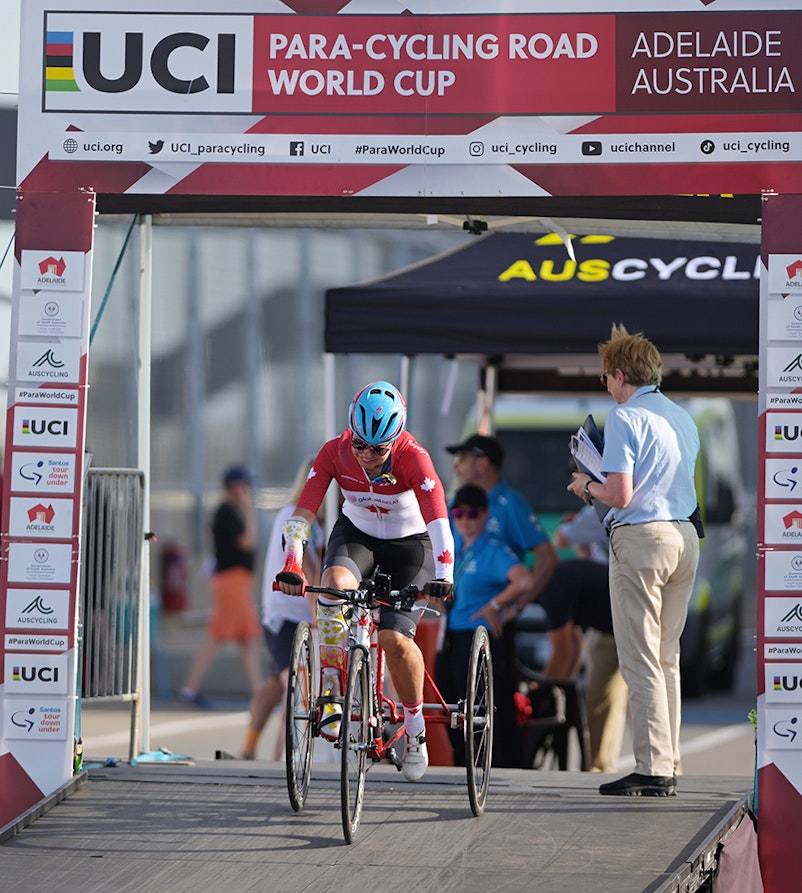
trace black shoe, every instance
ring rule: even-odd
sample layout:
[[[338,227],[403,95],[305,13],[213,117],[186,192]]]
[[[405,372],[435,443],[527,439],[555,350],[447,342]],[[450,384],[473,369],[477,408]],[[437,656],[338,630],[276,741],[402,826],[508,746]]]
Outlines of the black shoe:
[[[616,796],[646,796],[667,797],[676,795],[676,778],[672,776],[652,776],[633,773],[625,777],[613,782],[602,784],[599,789],[600,794]]]

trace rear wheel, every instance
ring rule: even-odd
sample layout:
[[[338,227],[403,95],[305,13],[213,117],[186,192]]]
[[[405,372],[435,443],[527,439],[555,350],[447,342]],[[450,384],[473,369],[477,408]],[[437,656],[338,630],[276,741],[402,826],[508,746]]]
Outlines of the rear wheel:
[[[474,634],[471,647],[466,693],[464,734],[465,740],[468,793],[472,812],[476,817],[483,812],[489,785],[493,743],[494,719],[493,682],[492,663],[488,633],[484,627],[479,627]]]
[[[314,648],[311,628],[309,622],[303,621],[298,624],[295,632],[290,657],[286,705],[285,748],[286,773],[289,799],[294,811],[300,812],[304,806],[310,782],[313,745],[314,711]]]
[[[345,841],[350,844],[356,835],[360,821],[364,797],[370,729],[370,696],[369,659],[363,648],[355,647],[350,652],[347,684],[344,699],[340,740],[341,754],[341,804],[342,824]]]

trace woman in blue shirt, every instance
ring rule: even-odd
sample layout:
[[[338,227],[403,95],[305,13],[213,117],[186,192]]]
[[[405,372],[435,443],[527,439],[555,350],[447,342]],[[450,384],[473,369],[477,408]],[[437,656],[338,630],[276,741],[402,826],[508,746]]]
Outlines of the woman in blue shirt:
[[[471,641],[476,628],[483,624],[490,632],[495,681],[514,678],[516,674],[503,672],[506,663],[513,660],[514,655],[505,651],[501,637],[503,625],[518,613],[533,585],[532,574],[510,548],[491,536],[485,529],[488,516],[488,496],[482,488],[469,484],[460,488],[455,495],[450,513],[459,537],[460,546],[455,556],[455,596],[449,611],[443,648],[438,658],[438,685],[445,698],[450,701],[465,697]],[[515,721],[514,689],[500,691],[496,684],[495,696],[498,709],[498,746],[494,755],[494,765],[520,767],[519,733]],[[455,742],[455,764],[461,765],[464,758],[461,745]]]

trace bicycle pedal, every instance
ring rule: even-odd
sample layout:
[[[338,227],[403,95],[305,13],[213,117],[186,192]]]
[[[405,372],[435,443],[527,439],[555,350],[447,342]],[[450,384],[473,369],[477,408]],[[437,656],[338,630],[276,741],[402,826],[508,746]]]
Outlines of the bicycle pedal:
[[[387,749],[386,754],[387,759],[395,766],[398,771],[402,771],[402,761],[396,752],[395,748],[392,747]]]

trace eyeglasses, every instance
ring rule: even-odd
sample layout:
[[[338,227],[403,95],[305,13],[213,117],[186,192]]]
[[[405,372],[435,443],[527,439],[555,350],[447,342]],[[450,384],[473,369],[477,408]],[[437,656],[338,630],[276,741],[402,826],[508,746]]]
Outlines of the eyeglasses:
[[[605,388],[607,387],[607,383],[608,377],[610,373],[606,372],[603,372],[599,377],[602,384]]]
[[[458,519],[465,517],[472,519],[475,519],[479,517],[481,513],[481,509],[474,507],[458,507],[451,508],[451,513],[453,517]]]
[[[392,448],[392,444],[384,444],[376,446],[371,445],[352,437],[351,441],[351,445],[354,450],[358,452],[362,452],[367,450],[378,456],[386,455]]]

